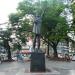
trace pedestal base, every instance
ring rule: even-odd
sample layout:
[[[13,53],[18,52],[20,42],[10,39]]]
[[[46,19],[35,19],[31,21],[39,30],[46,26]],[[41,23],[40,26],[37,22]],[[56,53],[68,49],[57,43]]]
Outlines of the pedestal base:
[[[30,68],[30,72],[45,72],[46,71],[45,64],[45,57],[44,53],[32,52],[31,55],[31,59]]]

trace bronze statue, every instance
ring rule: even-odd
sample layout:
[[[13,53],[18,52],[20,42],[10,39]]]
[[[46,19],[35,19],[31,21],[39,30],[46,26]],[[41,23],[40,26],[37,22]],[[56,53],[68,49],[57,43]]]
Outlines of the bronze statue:
[[[40,39],[41,33],[40,35],[41,25],[41,16],[37,15],[34,16],[34,20],[33,33],[36,35],[34,35],[33,48],[34,50],[37,46],[37,49],[40,49]]]

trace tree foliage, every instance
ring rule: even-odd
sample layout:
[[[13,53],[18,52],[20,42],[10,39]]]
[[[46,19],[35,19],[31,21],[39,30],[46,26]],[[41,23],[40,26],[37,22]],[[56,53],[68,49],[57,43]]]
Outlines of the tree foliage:
[[[51,6],[47,7],[46,8],[46,12],[45,12],[43,17],[42,18],[42,28],[41,26],[42,30],[42,35],[46,42],[50,42],[49,43],[52,47],[54,50],[54,56],[57,57],[57,46],[60,41],[66,39],[68,36],[67,35],[69,28],[67,24],[66,19],[60,15],[62,12],[64,8],[63,4],[62,4],[58,2],[56,3],[56,2],[49,5]],[[47,4],[48,6],[48,3]]]
[[[19,39],[21,40],[25,40],[23,39],[27,36],[26,35],[29,31],[29,30],[31,31],[33,26],[34,20],[34,18],[32,18],[36,15],[35,14],[41,15],[39,16],[42,16],[41,30],[41,34],[42,38],[46,41],[44,42],[48,42],[49,40],[49,43],[52,47],[54,50],[55,56],[57,56],[57,46],[59,42],[60,41],[67,38],[68,28],[67,22],[66,22],[65,18],[61,16],[61,14],[63,10],[65,7],[60,0],[55,0],[57,1],[53,0],[38,0],[35,2],[32,0],[22,0],[24,1],[20,2],[17,8],[17,14],[13,14],[9,16],[9,20],[12,25],[15,24],[19,27],[18,28],[16,32],[16,35],[17,33]],[[30,18],[27,18],[28,17]],[[25,32],[26,31],[28,32]]]
[[[2,33],[0,35],[2,42],[1,42],[3,47],[5,48],[7,53],[8,61],[12,61],[11,53],[11,49],[9,44],[9,40],[11,42],[12,41],[10,37],[11,33],[12,32],[8,29],[9,30],[2,31],[4,30],[0,31]]]
[[[73,2],[71,6],[73,17],[73,21],[72,26],[71,26],[73,31],[75,32],[75,1],[74,4]]]

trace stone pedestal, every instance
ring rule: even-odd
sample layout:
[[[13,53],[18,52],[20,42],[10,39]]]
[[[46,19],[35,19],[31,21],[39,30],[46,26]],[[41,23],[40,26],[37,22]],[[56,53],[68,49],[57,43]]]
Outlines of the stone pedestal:
[[[30,72],[45,72],[46,68],[45,67],[45,57],[44,53],[40,52],[32,52],[31,55],[31,59],[30,68]]]

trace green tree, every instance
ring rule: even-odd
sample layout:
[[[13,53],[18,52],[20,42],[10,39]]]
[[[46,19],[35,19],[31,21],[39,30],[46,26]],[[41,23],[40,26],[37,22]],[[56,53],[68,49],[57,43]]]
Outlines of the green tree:
[[[72,32],[73,30],[75,34],[75,2],[72,2],[71,8],[72,10],[73,18],[73,22],[71,28],[72,28]]]
[[[64,5],[58,2],[56,2],[51,4],[50,5],[49,7],[47,2],[46,6],[47,4],[47,7],[44,8],[46,8],[46,12],[45,12],[43,17],[42,18],[42,28],[41,26],[42,30],[42,36],[45,41],[49,43],[48,47],[49,45],[53,48],[54,52],[54,57],[58,57],[57,50],[57,46],[59,42],[66,39],[67,38],[68,38],[67,34],[69,29],[65,18],[60,15],[62,12],[65,6],[62,6]]]
[[[16,21],[14,22],[18,22],[19,25],[21,25],[21,28],[20,26],[17,33],[22,36],[25,34],[26,35],[25,31],[32,30],[33,20],[34,22],[33,16],[34,18],[35,14],[37,14],[41,16],[42,14],[41,32],[41,35],[45,42],[46,42],[53,48],[54,52],[54,57],[58,57],[57,52],[57,46],[59,42],[67,38],[68,28],[67,22],[66,22],[65,18],[61,16],[61,14],[63,10],[65,7],[60,0],[55,0],[57,1],[53,0],[37,0],[37,2],[32,1],[34,0],[29,1],[31,0],[23,0],[23,1],[19,3],[17,10],[17,14],[19,14],[19,21],[14,20]],[[31,16],[31,18],[29,19],[26,18],[26,16]],[[12,24],[11,20],[12,21],[13,20],[9,19]]]
[[[11,49],[9,44],[9,40],[11,42],[12,41],[10,37],[11,33],[9,30],[5,30],[5,31],[2,30],[0,35],[2,42],[1,42],[3,47],[6,49],[7,53],[8,61],[12,61],[11,53]]]
[[[15,32],[15,36],[18,40],[17,39],[17,44],[16,41],[13,45],[15,50],[15,46],[17,50],[18,49],[20,48],[21,50],[22,44],[26,44],[27,38],[27,37],[31,32],[32,28],[31,30],[32,26],[32,20],[31,20],[28,18],[27,17],[27,13],[25,16],[21,17],[21,13],[20,15],[17,13],[13,13],[9,15],[9,21],[11,25],[11,29],[12,33]],[[33,16],[29,15],[28,16],[32,16],[31,17]],[[19,45],[21,46],[18,46]]]

